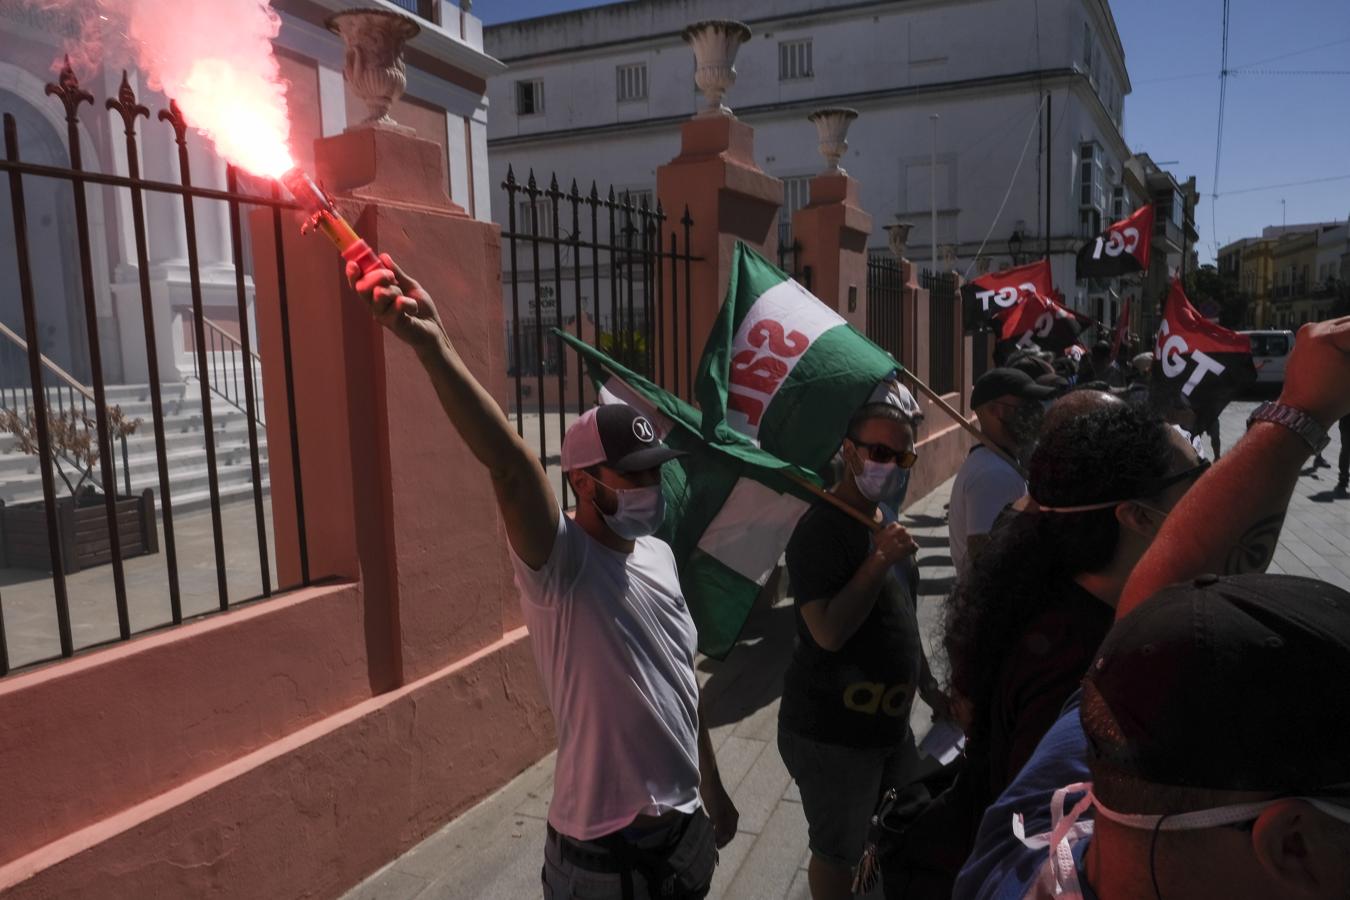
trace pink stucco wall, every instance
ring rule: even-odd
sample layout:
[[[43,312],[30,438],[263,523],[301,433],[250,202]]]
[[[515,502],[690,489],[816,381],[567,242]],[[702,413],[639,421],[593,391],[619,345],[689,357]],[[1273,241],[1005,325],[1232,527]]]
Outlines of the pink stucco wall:
[[[263,358],[279,583],[300,581],[299,514],[292,463],[298,451],[311,587],[0,681],[0,894],[24,898],[334,897],[547,753],[555,738],[519,614],[491,481],[449,423],[414,355],[373,322],[345,285],[337,255],[320,237],[301,237],[288,213],[282,228],[298,444],[291,440],[282,365],[281,285],[269,212],[253,216],[259,350]],[[318,142],[314,160],[331,189],[359,196],[344,207],[372,243],[392,253],[438,297],[448,332],[474,374],[505,403],[497,226],[471,220],[444,194],[444,153],[435,144],[396,134],[367,133]]]

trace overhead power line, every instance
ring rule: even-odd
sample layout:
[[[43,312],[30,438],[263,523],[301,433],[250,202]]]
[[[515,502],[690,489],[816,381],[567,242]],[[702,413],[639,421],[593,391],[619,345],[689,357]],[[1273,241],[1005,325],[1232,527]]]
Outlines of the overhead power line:
[[[1350,37],[1344,37],[1332,41],[1283,53],[1278,55],[1253,61],[1236,66],[1229,70],[1231,74],[1304,74],[1316,75],[1323,74],[1325,70],[1291,70],[1287,72],[1278,70],[1265,71],[1258,68],[1269,63],[1343,44],[1350,43]],[[1217,76],[1221,73],[1212,70],[1199,71],[1201,72],[1180,73],[1135,81],[1135,85],[1143,85]],[[1339,74],[1339,70],[1330,70],[1326,74]]]
[[[1230,70],[1230,75],[1291,76],[1341,76],[1350,75],[1350,70],[1283,70],[1243,68]]]
[[[1339,175],[1300,180],[1296,181],[1256,186],[1223,192],[1225,197],[1277,189],[1302,186],[1346,180],[1350,180],[1350,173]],[[1213,198],[1219,194],[1211,194]]]

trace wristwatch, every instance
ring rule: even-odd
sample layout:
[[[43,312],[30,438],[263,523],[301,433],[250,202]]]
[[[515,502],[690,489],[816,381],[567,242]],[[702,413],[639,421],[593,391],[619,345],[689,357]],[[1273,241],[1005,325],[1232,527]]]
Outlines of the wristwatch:
[[[1249,429],[1253,423],[1263,421],[1278,424],[1292,431],[1305,441],[1315,453],[1319,453],[1330,443],[1330,435],[1318,422],[1306,413],[1294,407],[1276,402],[1262,402],[1246,421]]]

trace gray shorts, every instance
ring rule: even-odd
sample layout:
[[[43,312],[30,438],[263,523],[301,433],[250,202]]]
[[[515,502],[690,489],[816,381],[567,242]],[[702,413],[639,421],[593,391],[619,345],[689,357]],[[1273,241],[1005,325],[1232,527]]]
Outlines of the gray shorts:
[[[781,728],[778,732],[778,747],[785,766],[798,786],[808,827],[809,846],[813,854],[850,869],[856,866],[863,851],[871,816],[881,795],[886,789],[911,783],[922,765],[911,732],[900,744],[888,747],[856,748],[819,742]]]

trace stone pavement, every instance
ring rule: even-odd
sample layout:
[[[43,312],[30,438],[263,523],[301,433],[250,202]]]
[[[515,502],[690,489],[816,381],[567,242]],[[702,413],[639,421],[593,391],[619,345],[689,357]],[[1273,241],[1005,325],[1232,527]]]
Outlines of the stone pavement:
[[[723,777],[740,811],[740,833],[722,853],[711,897],[741,900],[810,898],[806,882],[806,828],[798,795],[776,748],[776,721],[782,674],[791,648],[794,623],[789,599],[754,615],[743,644],[723,663],[702,659],[698,664]],[[539,896],[539,873],[553,766],[551,754],[492,796],[421,843],[349,892],[345,900],[522,900]],[[1314,576],[1350,589],[1350,499],[1332,498],[1340,436],[1336,433],[1325,455],[1333,468],[1306,469],[1300,480],[1271,571]],[[923,579],[920,614],[926,647],[930,649],[940,626],[942,600],[953,580],[943,515],[951,487],[950,480],[908,509],[903,520],[919,541]],[[1221,419],[1222,435],[1228,445],[1240,437],[1255,400],[1234,402]],[[912,721],[920,737],[927,728],[928,710],[918,702]]]
[[[60,655],[60,649],[52,575],[31,569],[4,568],[0,570],[0,608],[11,665],[16,668]],[[173,515],[182,614],[185,619],[218,611],[219,599],[210,509],[201,509]],[[101,565],[65,576],[74,647],[78,650],[118,638],[118,624],[111,566]],[[251,499],[222,504],[221,514],[227,588],[231,604],[263,593],[254,504]],[[125,559],[123,564],[131,631],[136,634],[170,624],[172,620],[169,601],[167,562],[161,521],[158,553]],[[264,526],[273,590],[277,589],[270,495],[264,494]]]

